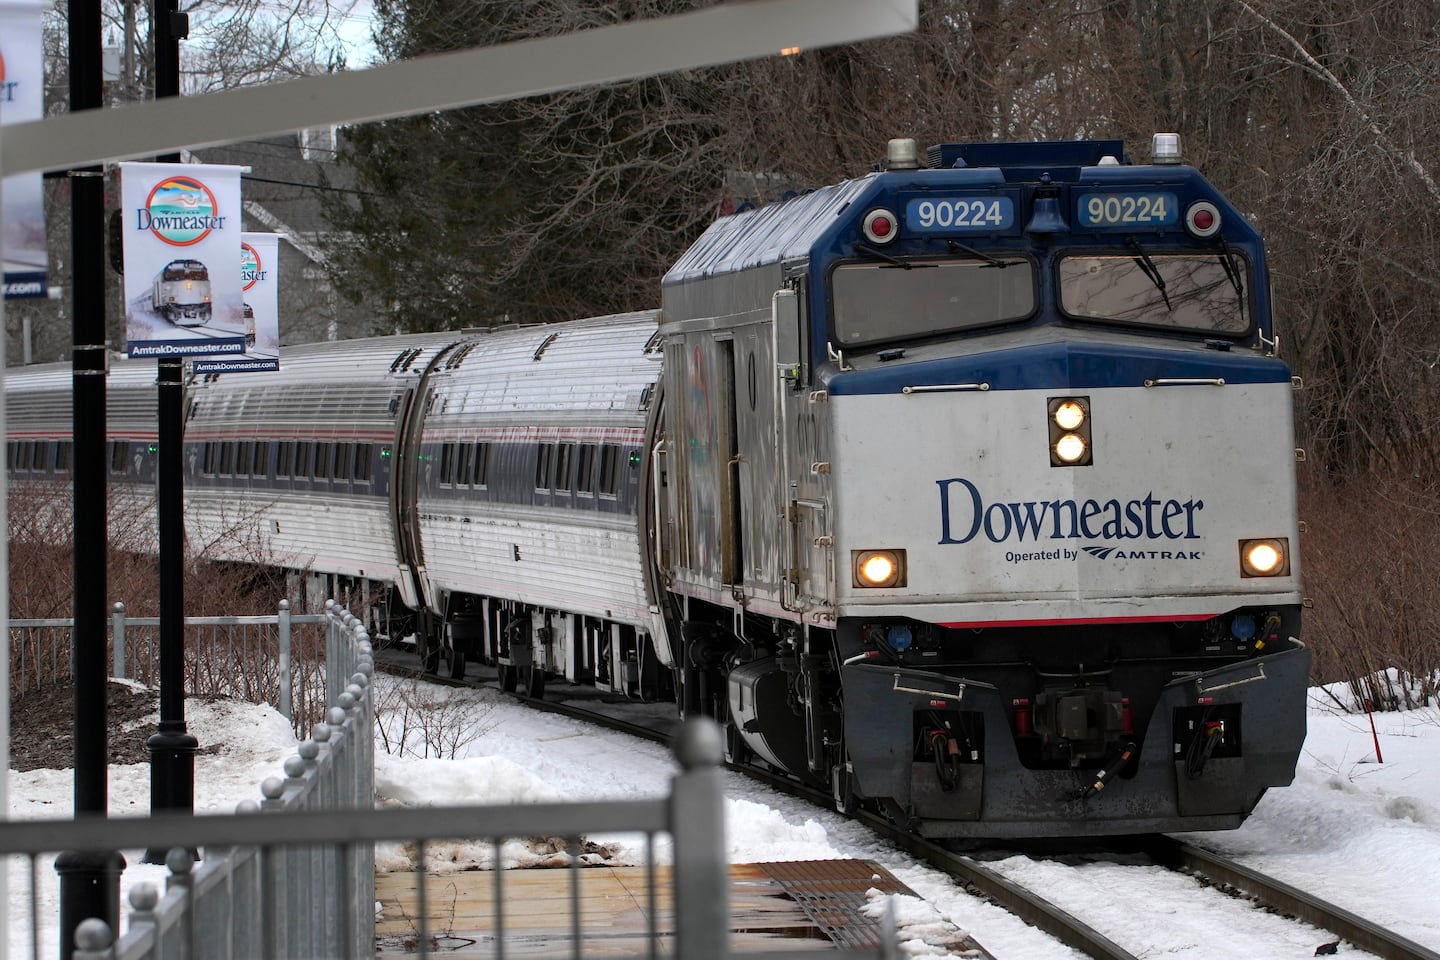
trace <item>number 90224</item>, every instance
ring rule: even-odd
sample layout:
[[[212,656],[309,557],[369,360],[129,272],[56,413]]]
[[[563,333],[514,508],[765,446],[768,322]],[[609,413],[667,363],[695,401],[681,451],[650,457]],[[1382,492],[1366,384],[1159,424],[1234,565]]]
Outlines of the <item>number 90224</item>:
[[[994,232],[1008,230],[1014,224],[1014,206],[1010,197],[972,197],[964,198],[922,199],[909,201],[906,208],[906,224],[909,229],[920,232]]]
[[[1106,194],[1086,194],[1079,198],[1079,218],[1081,225],[1087,227],[1162,226],[1174,224],[1177,220],[1177,207],[1174,195],[1167,193],[1110,193]]]

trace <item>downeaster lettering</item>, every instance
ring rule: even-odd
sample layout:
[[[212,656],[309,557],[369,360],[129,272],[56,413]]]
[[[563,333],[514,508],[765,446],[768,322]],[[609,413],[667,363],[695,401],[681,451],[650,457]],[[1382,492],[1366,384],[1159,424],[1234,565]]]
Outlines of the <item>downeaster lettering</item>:
[[[222,230],[225,217],[209,215],[170,215],[154,216],[147,208],[138,208],[137,213],[137,229],[144,231],[153,229],[164,230]]]
[[[1196,516],[1204,507],[1203,499],[1158,498],[1152,491],[1134,499],[998,501],[987,503],[974,483],[961,477],[936,481],[940,496],[941,545],[969,543],[983,531],[985,538],[996,544],[1008,541],[1077,539],[1094,540],[1148,539],[1153,540],[1200,539],[1196,529]]]

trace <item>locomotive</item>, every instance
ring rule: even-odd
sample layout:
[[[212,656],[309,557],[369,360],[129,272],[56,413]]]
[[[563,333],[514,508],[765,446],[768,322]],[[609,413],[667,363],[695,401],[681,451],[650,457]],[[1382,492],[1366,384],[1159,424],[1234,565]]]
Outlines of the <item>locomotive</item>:
[[[1289,784],[1303,739],[1310,654],[1302,641],[1291,373],[1276,351],[1264,246],[1256,228],[1180,155],[1178,135],[1158,134],[1148,163],[1130,163],[1121,140],[917,145],[893,140],[876,172],[717,220],[662,278],[660,309],[570,322],[288,346],[280,372],[204,375],[188,382],[185,457],[187,527],[223,558],[255,562],[255,542],[216,531],[258,531],[266,562],[327,579],[326,589],[383,588],[375,617],[407,616],[423,667],[462,676],[475,660],[495,666],[502,688],[538,698],[549,684],[586,684],[635,701],[674,700],[680,713],[715,716],[733,762],[761,764],[831,791],[837,809],[876,808],[918,833],[938,838],[1080,836],[1238,827],[1269,787]],[[36,368],[7,373],[11,468],[18,480],[63,477],[65,371]],[[141,492],[154,478],[154,397],[132,362],[116,361],[110,382],[111,480]]]
[[[151,308],[156,314],[177,325],[190,327],[208,325],[212,316],[211,287],[208,268],[203,262],[192,259],[170,261],[158,272],[152,283]]]

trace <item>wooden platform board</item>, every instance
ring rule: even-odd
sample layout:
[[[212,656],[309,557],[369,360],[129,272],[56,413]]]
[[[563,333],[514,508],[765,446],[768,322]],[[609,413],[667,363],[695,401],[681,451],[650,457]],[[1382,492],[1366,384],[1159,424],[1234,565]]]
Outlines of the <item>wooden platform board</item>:
[[[491,870],[426,875],[426,925],[431,956],[468,960],[499,956],[497,939],[502,936],[505,958],[572,958],[575,954],[576,932],[572,916],[572,896],[578,896],[581,957],[647,956],[653,934],[659,955],[674,954],[674,928],[668,868],[655,867],[653,896],[647,867],[586,866],[576,871],[561,869],[504,870],[500,916],[496,916],[496,876]],[[732,951],[834,951],[838,945],[861,947],[879,944],[879,923],[860,914],[868,889],[914,895],[887,871],[870,861],[839,860],[731,866],[730,906]],[[418,879],[414,872],[377,875],[376,898],[380,905],[376,929],[378,958],[398,958],[419,956]]]

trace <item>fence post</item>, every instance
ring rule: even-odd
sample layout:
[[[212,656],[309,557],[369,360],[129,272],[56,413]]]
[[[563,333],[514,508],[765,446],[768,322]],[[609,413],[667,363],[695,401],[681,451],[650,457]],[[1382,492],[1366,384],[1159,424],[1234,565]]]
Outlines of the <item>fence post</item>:
[[[290,605],[288,599],[280,599],[277,617],[279,638],[278,694],[279,702],[279,712],[289,721],[293,720],[292,707],[291,632],[291,620]]]
[[[676,735],[674,751],[683,771],[674,778],[669,803],[669,826],[674,842],[674,890],[676,921],[676,956],[692,960],[722,960],[729,955],[729,872],[724,827],[724,802],[720,764],[723,757],[720,730],[711,719],[697,717],[686,721]]]
[[[119,678],[126,678],[125,629],[125,608],[123,602],[116,602],[113,607],[112,620],[112,627],[114,651],[114,677]]]

